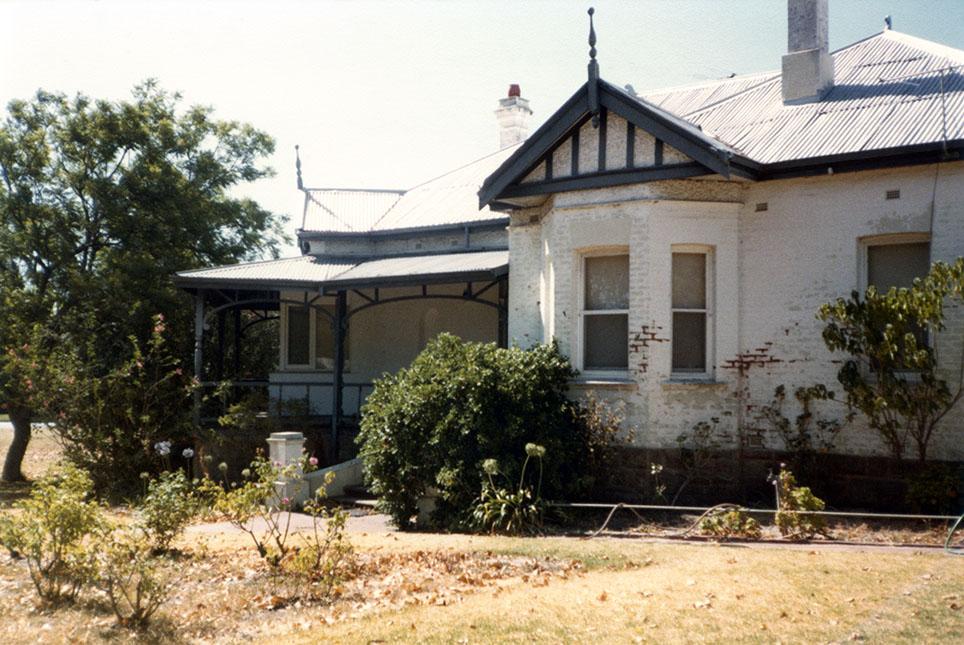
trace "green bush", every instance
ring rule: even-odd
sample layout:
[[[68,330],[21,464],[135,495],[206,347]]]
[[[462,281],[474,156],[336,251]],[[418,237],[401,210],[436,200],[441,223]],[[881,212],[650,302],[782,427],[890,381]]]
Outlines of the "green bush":
[[[139,526],[143,529],[155,552],[167,551],[174,539],[179,535],[198,512],[198,500],[194,493],[192,484],[181,469],[173,472],[165,471],[158,478],[148,481],[147,492],[137,509]]]
[[[180,453],[171,454],[171,447],[192,443],[196,433],[191,417],[191,399],[196,383],[183,369],[167,344],[165,322],[157,315],[148,341],[144,345],[131,336],[130,354],[116,366],[106,371],[100,371],[82,357],[84,353],[68,344],[52,360],[26,354],[17,358],[29,370],[32,408],[57,422],[53,427],[64,446],[67,459],[90,474],[96,491],[116,498],[139,493],[141,472],[158,473],[171,466],[171,459],[180,459]],[[167,454],[159,454],[158,444],[167,445]]]
[[[81,588],[96,579],[95,549],[92,545],[107,528],[102,507],[92,500],[92,483],[88,473],[67,463],[60,474],[46,476],[35,483],[29,497],[13,505],[19,512],[4,518],[0,524],[0,541],[8,550],[26,559],[31,579],[41,599],[52,603],[74,599]]]
[[[761,535],[761,529],[758,522],[751,517],[745,510],[737,508],[721,508],[710,512],[700,521],[699,528],[701,534],[723,539],[740,538],[758,539]]]
[[[587,487],[590,482],[588,431],[577,422],[578,407],[568,400],[565,393],[574,370],[555,344],[540,345],[528,350],[498,348],[495,344],[465,342],[445,333],[430,343],[408,368],[378,380],[364,407],[358,440],[369,486],[400,528],[408,528],[417,512],[419,499],[434,489],[438,494],[430,522],[438,527],[472,528],[472,509],[483,484],[481,465],[484,459],[496,458],[503,473],[513,481],[519,478],[522,464],[518,446],[533,442],[545,447],[543,494],[548,498],[566,498]]]
[[[793,539],[809,539],[819,535],[828,536],[828,530],[826,522],[822,516],[808,513],[800,513],[795,511],[823,511],[825,507],[824,501],[814,495],[808,487],[798,486],[794,475],[787,468],[782,468],[776,482],[779,505],[778,511],[775,515],[775,523],[783,536]]]
[[[906,500],[914,512],[921,513],[953,514],[957,508],[959,477],[955,469],[946,464],[930,464],[909,478],[907,487]]]

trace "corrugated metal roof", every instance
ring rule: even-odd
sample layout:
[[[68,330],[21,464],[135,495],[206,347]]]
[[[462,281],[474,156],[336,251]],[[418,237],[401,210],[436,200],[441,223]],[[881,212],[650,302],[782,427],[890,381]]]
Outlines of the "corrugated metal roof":
[[[362,232],[370,230],[374,225],[399,199],[405,191],[352,189],[305,189],[306,198],[303,216],[302,229],[315,231]]]
[[[517,149],[517,145],[496,152],[401,193],[377,191],[331,189],[308,189],[303,226],[305,231],[350,232],[364,232],[405,228],[415,228],[468,223],[502,217],[486,208],[478,209],[478,191],[486,177]]]
[[[721,80],[712,91],[713,84],[643,93],[641,97],[679,115],[751,159],[764,164],[930,143],[964,139],[964,52],[894,31],[886,31],[834,52],[835,85],[820,101],[799,105],[783,105],[779,73],[775,73]]]
[[[298,257],[256,262],[245,263],[178,272],[175,279],[177,283],[185,286],[202,283],[249,284],[320,284],[356,265],[355,261],[322,261],[314,256],[307,255]]]
[[[414,282],[461,275],[482,274],[501,275],[507,270],[509,262],[508,251],[487,251],[434,255],[398,257],[372,260],[360,264],[344,272],[328,282],[328,284],[341,286],[379,282],[385,284],[398,283],[402,281]]]
[[[246,263],[180,272],[176,274],[175,282],[182,287],[200,286],[235,285],[270,287],[286,286],[316,288],[329,285],[361,284],[374,282],[387,286],[394,284],[427,282],[449,278],[457,282],[460,276],[495,276],[505,274],[508,266],[508,251],[486,251],[386,258],[360,262],[348,260],[336,261],[322,261],[317,257],[308,255],[294,258]]]

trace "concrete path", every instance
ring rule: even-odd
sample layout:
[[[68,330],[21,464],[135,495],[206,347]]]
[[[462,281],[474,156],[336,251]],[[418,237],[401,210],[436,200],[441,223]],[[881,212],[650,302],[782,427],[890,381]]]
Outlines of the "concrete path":
[[[363,510],[349,509],[350,516],[347,522],[346,527],[349,534],[372,533],[390,533],[396,531],[387,515],[371,513]],[[238,533],[241,531],[228,522],[216,522],[189,526],[184,533],[188,535],[205,535]],[[312,519],[309,515],[301,513],[292,513],[290,529],[294,531],[299,530],[310,530],[312,526]],[[265,530],[265,523],[259,517],[249,522],[248,527],[258,532]]]

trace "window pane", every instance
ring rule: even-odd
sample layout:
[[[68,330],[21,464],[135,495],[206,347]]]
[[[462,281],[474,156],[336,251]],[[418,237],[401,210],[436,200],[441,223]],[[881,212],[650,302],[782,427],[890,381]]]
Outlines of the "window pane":
[[[701,253],[672,253],[672,308],[706,309],[706,255]]]
[[[288,345],[287,349],[288,363],[295,365],[307,365],[309,361],[309,344],[310,322],[308,309],[299,307],[289,307],[287,316],[288,326]]]
[[[673,350],[673,360],[672,371],[677,372],[706,372],[706,313],[673,312],[673,334],[672,338]]]
[[[334,370],[334,346],[335,346],[332,318],[321,312],[324,311],[333,316],[335,307],[329,306],[319,308],[323,311],[316,311],[316,332],[315,336],[316,368],[324,370]],[[348,339],[348,334],[346,334],[343,343],[343,349],[347,366],[349,344]]]
[[[868,284],[875,285],[879,291],[886,291],[892,287],[911,287],[915,278],[924,276],[929,272],[930,264],[929,252],[931,247],[928,242],[916,243],[868,246]]]
[[[629,308],[629,256],[624,254],[619,256],[591,257],[585,259],[585,310],[616,310]]]
[[[316,358],[316,367],[320,369],[331,370],[334,365],[334,335],[332,327],[332,319],[319,311],[316,314],[315,354]],[[333,307],[325,307],[321,309],[333,314]]]
[[[584,320],[584,369],[590,370],[597,369],[626,369],[628,365],[628,314],[606,314],[604,315],[585,315]]]

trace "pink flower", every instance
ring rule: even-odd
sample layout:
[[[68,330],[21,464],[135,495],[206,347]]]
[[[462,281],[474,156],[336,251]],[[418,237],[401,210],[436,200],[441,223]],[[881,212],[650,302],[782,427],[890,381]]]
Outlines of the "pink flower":
[[[317,458],[313,456],[309,458],[308,463],[312,466],[317,466],[319,462]]]
[[[287,497],[283,497],[285,498],[282,498],[281,503],[283,506],[287,506],[289,505],[291,500]]]

